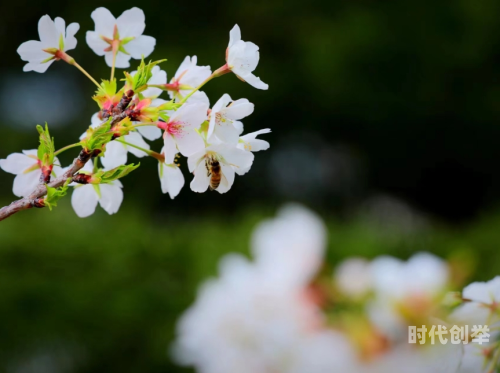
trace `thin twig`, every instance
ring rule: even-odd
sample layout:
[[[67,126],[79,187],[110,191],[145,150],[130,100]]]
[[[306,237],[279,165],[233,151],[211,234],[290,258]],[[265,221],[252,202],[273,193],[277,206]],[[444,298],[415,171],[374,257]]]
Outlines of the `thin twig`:
[[[47,189],[45,184],[39,184],[32,193],[28,196],[13,202],[11,204],[0,209],[0,221],[3,220],[20,211],[34,207],[37,199],[47,194]],[[48,183],[49,186],[55,188],[62,186],[68,178],[72,178],[74,174],[84,167],[87,161],[91,158],[91,154],[87,153],[83,148],[79,156],[75,159],[69,169],[62,175],[54,179],[52,182]]]
[[[20,211],[36,207],[43,207],[40,203],[39,199],[47,194],[46,184],[40,183],[30,195],[13,202],[11,204],[0,209],[0,221],[1,221]],[[97,150],[92,153],[87,152],[84,148],[77,157],[67,171],[62,175],[56,178],[47,184],[49,187],[56,188],[62,186],[68,178],[72,178],[79,170],[83,168],[88,161],[99,154],[101,150]],[[112,127],[127,116],[126,110],[133,96],[134,92],[131,90],[125,93],[113,113]]]

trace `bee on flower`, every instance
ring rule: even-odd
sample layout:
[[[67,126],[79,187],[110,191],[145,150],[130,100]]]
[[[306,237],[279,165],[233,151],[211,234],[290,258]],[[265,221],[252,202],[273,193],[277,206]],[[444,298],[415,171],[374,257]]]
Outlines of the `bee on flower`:
[[[271,131],[266,129],[244,135],[242,120],[254,112],[254,104],[245,99],[233,99],[226,93],[210,108],[210,99],[202,89],[209,81],[231,72],[258,89],[268,89],[267,85],[252,74],[259,61],[258,48],[255,44],[241,40],[241,32],[237,25],[231,30],[225,65],[212,73],[210,66],[200,64],[196,55],[187,55],[169,81],[163,60],[144,61],[155,49],[157,39],[143,34],[146,27],[144,11],[136,7],[126,10],[116,18],[107,8],[99,7],[92,12],[91,17],[94,22],[94,29],[86,32],[86,44],[111,67],[110,79],[95,79],[67,52],[77,46],[75,35],[79,28],[78,22],[67,25],[62,18],[51,19],[49,15],[42,16],[38,22],[39,41],[29,41],[20,45],[17,52],[26,63],[24,71],[45,72],[54,61],[62,60],[75,67],[98,88],[92,98],[98,106],[97,112],[92,116],[90,126],[82,125],[79,141],[56,150],[48,129],[38,126],[40,145],[38,149],[11,154],[0,160],[0,168],[15,175],[13,191],[21,199],[0,210],[0,220],[31,207],[55,207],[58,199],[63,198],[70,187],[74,187],[72,204],[78,216],[85,217],[93,214],[98,204],[111,215],[117,212],[123,200],[123,185],[120,179],[136,169],[139,165],[127,164],[129,151],[137,158],[151,157],[157,160],[161,191],[175,199],[185,184],[181,157],[187,158],[188,171],[194,175],[189,185],[193,191],[200,193],[210,189],[222,194],[230,191],[236,175],[245,175],[254,163],[254,152],[269,149],[269,143],[256,137]],[[80,152],[69,166],[61,168],[56,155],[74,148],[80,148]],[[140,59],[139,67],[130,72],[124,71],[124,79],[114,75],[116,68],[129,69],[132,59]],[[153,150],[158,139],[161,143],[160,152]]]

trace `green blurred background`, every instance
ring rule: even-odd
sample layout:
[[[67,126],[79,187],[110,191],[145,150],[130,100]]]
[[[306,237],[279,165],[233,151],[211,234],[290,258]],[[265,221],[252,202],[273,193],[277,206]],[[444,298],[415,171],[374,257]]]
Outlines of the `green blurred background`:
[[[85,42],[85,31],[94,29],[90,14],[98,5],[108,7],[115,16],[136,5],[146,11],[146,35],[154,36],[158,43],[151,59],[169,58],[163,66],[170,80],[185,55],[197,55],[200,64],[217,68],[223,65],[229,30],[238,22],[244,38],[261,46],[261,62],[255,74],[271,86],[269,91],[259,91],[229,75],[211,82],[205,90],[213,103],[226,91],[234,98],[245,97],[256,104],[255,113],[243,121],[247,132],[269,127],[270,150],[258,154],[250,174],[238,178],[228,195],[192,193],[187,185],[174,201],[160,192],[156,161],[143,158],[141,168],[124,180],[125,199],[118,214],[110,216],[99,209],[91,218],[78,219],[67,197],[54,211],[42,210],[23,212],[0,223],[0,371],[11,373],[122,372],[190,372],[173,364],[167,350],[173,339],[176,320],[194,299],[199,283],[216,273],[218,260],[227,252],[248,253],[251,230],[261,219],[271,216],[285,201],[298,201],[312,208],[326,219],[330,232],[328,262],[331,267],[347,256],[389,254],[404,258],[421,249],[467,264],[475,279],[486,280],[499,273],[500,213],[500,146],[500,4],[497,0],[315,1],[199,1],[87,1],[83,2],[17,0],[0,4],[0,102],[2,106],[0,156],[37,147],[36,123],[48,122],[58,147],[71,143],[86,129],[97,106],[90,99],[94,87],[77,70],[61,62],[53,64],[45,74],[24,73],[16,49],[24,40],[38,39],[37,21],[44,14],[80,23],[77,49],[69,53],[96,78],[108,78],[109,72],[102,57],[95,56]],[[15,199],[11,191],[13,176],[0,173],[0,205]],[[69,151],[59,158],[66,166],[78,152]]]

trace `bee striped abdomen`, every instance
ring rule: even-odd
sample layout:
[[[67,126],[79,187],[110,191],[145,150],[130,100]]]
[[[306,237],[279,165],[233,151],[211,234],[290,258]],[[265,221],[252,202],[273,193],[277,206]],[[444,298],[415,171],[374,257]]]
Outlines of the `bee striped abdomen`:
[[[209,163],[210,182],[210,189],[213,190],[218,189],[216,188],[220,185],[221,179],[221,168],[219,162],[215,160],[214,160]]]

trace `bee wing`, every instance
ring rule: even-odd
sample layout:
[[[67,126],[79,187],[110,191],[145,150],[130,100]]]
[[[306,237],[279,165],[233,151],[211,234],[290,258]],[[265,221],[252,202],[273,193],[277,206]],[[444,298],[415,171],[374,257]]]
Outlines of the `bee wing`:
[[[211,167],[208,162],[209,161],[205,161],[205,165],[207,170],[207,176],[210,177],[212,173],[211,171]]]

